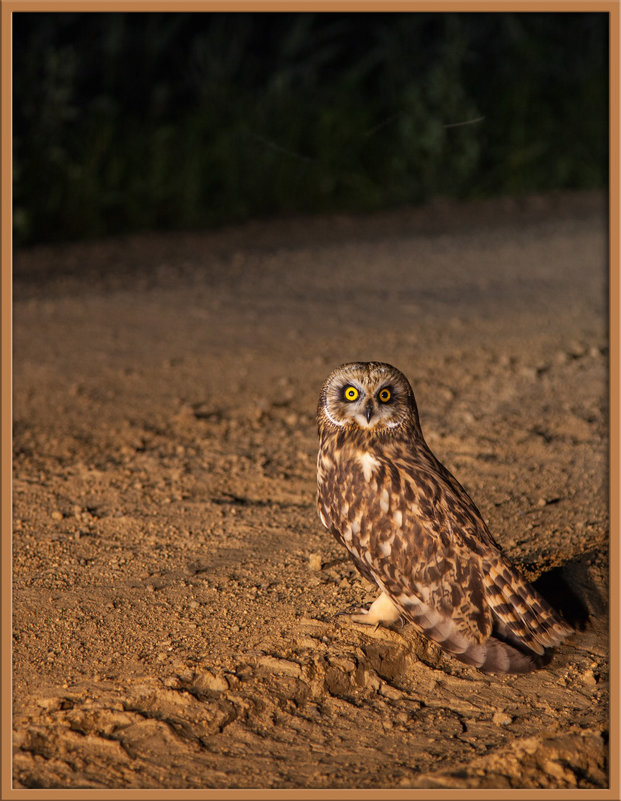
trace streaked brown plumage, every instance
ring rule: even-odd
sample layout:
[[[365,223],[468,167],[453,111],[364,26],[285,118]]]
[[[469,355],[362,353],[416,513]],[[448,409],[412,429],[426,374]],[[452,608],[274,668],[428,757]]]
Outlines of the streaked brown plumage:
[[[389,364],[374,362],[344,364],[331,373],[321,389],[317,417],[320,440],[318,459],[318,509],[323,524],[348,551],[359,571],[382,591],[368,611],[351,617],[365,623],[391,622],[402,616],[457,659],[487,672],[525,672],[543,665],[552,649],[573,631],[501,553],[474,503],[453,475],[436,459],[423,438],[413,391],[404,375]]]

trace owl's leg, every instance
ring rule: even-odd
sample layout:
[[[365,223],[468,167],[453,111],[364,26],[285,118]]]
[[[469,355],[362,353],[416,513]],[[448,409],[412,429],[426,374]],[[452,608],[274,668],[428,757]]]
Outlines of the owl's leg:
[[[400,617],[400,613],[389,597],[382,591],[377,599],[373,602],[367,610],[360,609],[357,614],[351,614],[350,619],[354,622],[371,625],[389,625],[397,621]]]

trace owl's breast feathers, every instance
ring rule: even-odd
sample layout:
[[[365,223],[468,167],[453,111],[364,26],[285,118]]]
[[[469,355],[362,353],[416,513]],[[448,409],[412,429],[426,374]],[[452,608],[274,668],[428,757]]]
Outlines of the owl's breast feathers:
[[[318,463],[318,508],[323,524],[349,552],[360,572],[388,595],[402,615],[457,658],[483,669],[516,672],[532,669],[547,649],[557,645],[571,630],[501,554],[473,501],[453,476],[435,458],[419,432],[407,431],[387,437],[363,431],[322,431]]]

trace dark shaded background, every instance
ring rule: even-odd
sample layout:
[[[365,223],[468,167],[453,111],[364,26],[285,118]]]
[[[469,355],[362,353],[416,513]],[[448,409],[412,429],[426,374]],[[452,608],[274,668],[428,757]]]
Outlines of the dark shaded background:
[[[143,229],[201,228],[258,217],[341,210],[366,211],[421,202],[438,195],[463,198],[606,186],[608,131],[608,15],[600,13],[81,13],[14,13],[14,230],[16,245],[101,236]]]

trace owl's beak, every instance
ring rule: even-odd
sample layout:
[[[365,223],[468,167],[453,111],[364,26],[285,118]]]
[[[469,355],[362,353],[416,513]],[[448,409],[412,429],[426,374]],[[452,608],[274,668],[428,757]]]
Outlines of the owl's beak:
[[[370,398],[365,405],[365,414],[367,421],[367,423],[369,423],[374,413],[374,409],[373,402]]]

